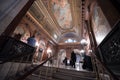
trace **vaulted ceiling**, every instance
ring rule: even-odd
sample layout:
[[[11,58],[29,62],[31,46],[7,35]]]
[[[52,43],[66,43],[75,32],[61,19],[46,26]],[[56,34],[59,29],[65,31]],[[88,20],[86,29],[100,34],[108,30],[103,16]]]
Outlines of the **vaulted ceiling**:
[[[29,11],[29,12],[35,19],[38,23],[42,25],[42,29],[43,27],[50,36],[51,36],[54,41],[58,43],[62,43],[66,41],[65,40],[69,39],[73,39],[77,41],[78,42],[79,42],[82,36],[81,34],[82,32],[81,33],[82,27],[82,3],[81,1],[83,0],[36,0],[32,6],[31,7]]]

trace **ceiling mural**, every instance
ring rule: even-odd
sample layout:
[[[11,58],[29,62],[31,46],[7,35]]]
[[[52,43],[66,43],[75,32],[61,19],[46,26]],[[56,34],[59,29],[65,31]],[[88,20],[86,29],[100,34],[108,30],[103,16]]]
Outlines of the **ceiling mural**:
[[[69,0],[42,0],[47,9],[50,8],[50,10],[53,14],[56,20],[61,28],[62,29],[72,29],[73,28],[72,19],[71,11],[70,4],[68,1]]]
[[[77,24],[80,24],[81,22],[81,18],[80,14],[81,8],[79,5],[81,5],[76,3],[80,3],[81,0],[36,0],[34,4],[32,6],[29,11],[32,16],[42,25],[41,27],[45,29],[49,35],[53,38],[54,41],[55,39],[55,42],[59,42],[61,40],[65,40],[62,38],[69,38],[67,39],[71,38],[71,36],[75,35],[74,39],[75,38],[80,39],[81,35],[81,26]],[[71,34],[72,33],[74,34]]]
[[[61,28],[65,29],[69,29],[72,28],[72,18],[71,14],[70,5],[68,2],[68,0],[52,0],[51,3],[52,7],[52,11],[57,21]]]

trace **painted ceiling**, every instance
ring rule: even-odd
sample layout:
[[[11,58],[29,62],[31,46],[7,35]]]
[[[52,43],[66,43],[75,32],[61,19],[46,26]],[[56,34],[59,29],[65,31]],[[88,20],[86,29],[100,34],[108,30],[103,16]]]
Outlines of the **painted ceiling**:
[[[70,5],[68,1],[69,0],[52,0],[51,2],[52,8],[51,8],[54,15],[57,21],[62,29],[68,29],[72,28],[72,19],[71,12]]]
[[[48,33],[49,34],[50,34],[53,39],[58,43],[61,41],[59,40],[64,40],[68,38],[69,40],[69,38],[73,38],[72,35],[75,35],[74,38],[79,41],[79,40],[81,36],[81,28],[82,24],[81,26],[82,18],[81,20],[82,16],[81,15],[82,13],[80,5],[81,7],[81,0],[36,0],[35,2],[30,9],[29,12],[42,26]],[[70,36],[66,36],[66,34],[68,35]]]

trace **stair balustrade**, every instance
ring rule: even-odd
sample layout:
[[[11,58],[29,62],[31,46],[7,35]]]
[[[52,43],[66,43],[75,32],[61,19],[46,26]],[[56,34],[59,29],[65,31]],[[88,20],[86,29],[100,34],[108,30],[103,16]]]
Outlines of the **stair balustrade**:
[[[50,57],[50,58],[46,59],[46,60],[42,61],[39,64],[34,65],[28,68],[30,70],[24,72],[24,74],[19,75],[18,77],[15,77],[15,79],[14,80],[22,80],[28,77],[26,76],[33,75],[33,72],[34,72],[38,69],[44,64],[48,61],[53,58],[53,56]],[[46,69],[46,73],[45,73],[46,75],[45,76],[46,76],[46,80],[47,80],[48,72],[49,69]],[[41,76],[39,76],[39,79]],[[39,73],[41,73],[40,71]],[[54,55],[55,56],[55,55]],[[52,69],[52,68],[51,69]],[[52,70],[51,70],[52,71]]]
[[[32,59],[35,52],[36,48],[29,45],[21,41],[17,40],[14,38],[7,36],[0,36],[0,39],[4,39],[2,40],[2,44],[0,46],[0,63],[4,63],[10,61],[8,62],[13,61],[14,61],[21,62],[19,61],[23,62],[32,62]],[[22,61],[21,60],[22,58]]]
[[[98,59],[95,55],[96,54],[91,54],[92,61],[94,70],[95,71],[97,80],[119,80],[117,76],[103,63],[100,61]]]

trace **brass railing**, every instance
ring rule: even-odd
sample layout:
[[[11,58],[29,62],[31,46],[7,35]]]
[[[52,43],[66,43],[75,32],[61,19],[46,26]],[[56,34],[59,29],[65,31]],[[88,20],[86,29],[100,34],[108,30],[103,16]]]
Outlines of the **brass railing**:
[[[49,57],[51,58],[46,59],[46,60],[41,62],[37,65],[30,66],[32,67],[30,68],[29,69],[29,70],[25,72],[24,73],[24,74],[18,76],[13,78],[13,80],[23,80],[31,75],[33,74],[31,73],[34,73],[37,69],[38,71],[40,67],[44,65],[42,64],[44,64],[48,61],[52,59],[53,59],[54,56]],[[48,72],[48,67],[46,70],[46,73],[44,77],[45,77],[45,80],[47,80]],[[40,73],[41,75],[41,71],[40,70],[38,77],[41,78]],[[53,73],[52,70],[53,71],[52,67],[53,69],[52,65],[50,69],[51,69],[51,74]]]
[[[119,80],[117,76],[107,67],[105,67],[107,66],[103,64],[105,63],[103,63],[97,59],[98,58],[94,55],[96,54],[91,54],[92,61],[94,70],[96,72],[96,76],[97,80]]]
[[[93,63],[96,69],[95,69],[97,74],[98,80],[119,80],[117,75],[120,74],[120,68],[119,70],[120,62],[120,20],[118,20],[112,29],[107,35],[101,43],[97,46],[92,55]]]

